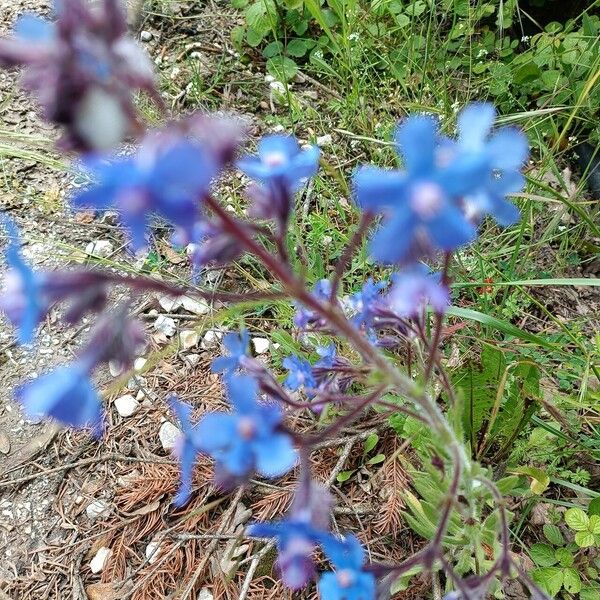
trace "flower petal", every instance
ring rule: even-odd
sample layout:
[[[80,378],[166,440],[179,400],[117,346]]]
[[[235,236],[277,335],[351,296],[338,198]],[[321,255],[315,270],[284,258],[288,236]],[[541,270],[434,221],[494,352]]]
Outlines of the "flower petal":
[[[290,437],[286,434],[280,433],[256,441],[251,444],[256,457],[256,468],[261,475],[271,478],[281,476],[290,470],[297,463],[297,454],[294,448]]]

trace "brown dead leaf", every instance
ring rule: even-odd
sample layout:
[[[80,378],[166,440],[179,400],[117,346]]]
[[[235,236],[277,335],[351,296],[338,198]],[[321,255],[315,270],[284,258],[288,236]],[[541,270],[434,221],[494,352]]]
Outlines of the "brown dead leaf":
[[[81,212],[77,212],[74,217],[74,221],[81,224],[88,224],[93,222],[95,218],[95,211],[83,211]]]
[[[12,470],[26,463],[47,448],[61,429],[59,425],[49,424],[45,430],[22,447],[15,451],[6,470],[8,471]]]
[[[160,498],[149,504],[145,505],[134,511],[127,513],[122,513],[128,517],[141,516],[146,515],[155,511],[160,508]]]
[[[97,583],[86,586],[85,590],[89,600],[115,600],[123,593],[115,590],[113,583]]]
[[[159,245],[161,253],[170,263],[175,265],[180,264],[186,261],[186,256],[182,255],[177,252],[164,241],[160,241]]]

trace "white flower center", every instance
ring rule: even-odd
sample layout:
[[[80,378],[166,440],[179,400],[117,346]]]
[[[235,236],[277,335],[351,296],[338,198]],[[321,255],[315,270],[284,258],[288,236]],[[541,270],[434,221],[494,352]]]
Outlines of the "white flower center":
[[[411,201],[411,208],[423,219],[431,219],[438,213],[441,208],[443,201],[443,191],[439,185],[431,182],[425,182],[416,185],[413,190]]]

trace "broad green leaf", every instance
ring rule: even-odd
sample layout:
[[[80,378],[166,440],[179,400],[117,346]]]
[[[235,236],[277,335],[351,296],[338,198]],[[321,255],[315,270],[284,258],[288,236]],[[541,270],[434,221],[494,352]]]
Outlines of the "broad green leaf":
[[[576,569],[572,568],[565,568],[563,571],[563,585],[566,591],[572,594],[576,594],[580,592],[581,588],[581,581],[580,576]]]
[[[337,476],[337,480],[339,483],[343,483],[349,479],[353,474],[356,471],[352,470],[348,470],[350,471],[344,471],[340,472]]]
[[[535,62],[532,61],[520,67],[516,72],[514,76],[514,80],[516,84],[521,84],[531,82],[537,80],[541,77],[542,71]]]
[[[374,465],[379,464],[385,461],[385,455],[386,454],[380,454],[382,453],[376,455],[369,459],[366,463],[368,465]]]
[[[588,529],[591,533],[596,534],[600,534],[600,516],[596,515],[593,515],[589,517],[589,522]]]
[[[525,466],[516,469],[512,469],[511,472],[529,476],[531,479],[530,488],[533,493],[540,496],[547,488],[550,482],[548,475],[542,470],[536,467]]]
[[[496,486],[502,495],[508,495],[518,486],[519,482],[519,476],[512,476],[504,477],[496,482]]]
[[[555,546],[560,546],[564,545],[564,538],[559,528],[555,525],[549,524],[545,524],[543,527],[543,531],[546,538],[549,542]]]
[[[598,497],[593,499],[590,503],[588,507],[588,511],[587,511],[590,516],[596,515],[600,516],[600,497]]]
[[[592,547],[595,543],[595,538],[593,534],[588,531],[578,531],[575,536],[575,541],[579,547],[584,548]]]
[[[563,584],[563,570],[557,567],[546,567],[546,568],[533,569],[532,574],[533,581],[538,584],[549,596],[553,597],[557,595]]]
[[[310,40],[298,39],[294,39],[287,44],[286,51],[288,55],[296,57],[303,57],[314,44]]]
[[[589,524],[589,518],[585,512],[580,508],[569,508],[565,513],[564,517],[565,521],[570,528],[575,531],[587,531]]]
[[[369,435],[365,441],[363,453],[366,454],[373,450],[377,444],[379,440],[379,436],[375,433]]]
[[[246,33],[246,40],[249,46],[254,47],[259,46],[262,42],[265,36],[265,34],[257,31],[249,27]]]
[[[294,78],[298,71],[298,67],[296,63],[289,58],[282,56],[276,56],[269,59],[266,66],[269,73],[278,80],[285,82]]]
[[[262,53],[265,58],[271,58],[278,55],[282,54],[283,46],[282,42],[278,41],[273,41],[264,48]]]
[[[534,543],[530,550],[530,555],[533,561],[540,567],[549,567],[555,565],[558,561],[555,555],[555,551],[550,545],[542,543]]]
[[[600,588],[590,586],[586,586],[581,589],[579,596],[580,600],[600,600]]]
[[[574,560],[574,556],[570,551],[565,548],[558,548],[555,552],[556,558],[562,567],[572,567]]]

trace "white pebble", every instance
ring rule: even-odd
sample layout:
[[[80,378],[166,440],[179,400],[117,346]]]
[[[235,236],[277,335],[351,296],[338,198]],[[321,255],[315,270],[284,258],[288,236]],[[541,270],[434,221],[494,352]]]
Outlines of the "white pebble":
[[[147,362],[147,360],[146,359],[142,357],[138,357],[134,362],[134,369],[137,373],[143,370]]]
[[[159,437],[162,446],[164,450],[172,450],[176,445],[178,439],[182,434],[181,430],[171,423],[166,420],[161,426],[159,430]]]
[[[220,341],[223,336],[222,332],[214,330],[209,330],[204,336],[201,343],[201,347],[206,350],[214,348],[218,345]]]
[[[106,501],[102,500],[96,500],[86,507],[86,513],[89,518],[92,519],[108,514],[110,507]]]
[[[132,396],[132,395],[128,394],[123,396],[116,399],[114,403],[116,409],[120,416],[125,417],[129,417],[136,413],[140,406],[139,402]]]
[[[184,330],[180,332],[179,336],[181,348],[184,350],[190,349],[197,345],[199,339],[199,335],[197,331],[193,330]]]
[[[170,337],[174,335],[177,329],[175,321],[171,318],[160,314],[154,323],[154,328],[168,337]]]
[[[141,41],[146,42],[152,41],[153,35],[150,31],[148,31],[145,30],[141,32],[140,37]]]
[[[85,250],[87,254],[92,255],[103,258],[107,258],[109,256],[113,253],[114,247],[112,243],[108,240],[96,240],[88,243]]]
[[[325,135],[318,137],[317,136],[316,142],[319,147],[323,147],[331,145],[333,142],[332,136],[329,134],[325,134]]]
[[[252,339],[253,346],[256,354],[261,355],[266,353],[269,349],[270,345],[270,341],[267,338],[257,337]]]
[[[153,564],[157,560],[160,553],[160,542],[154,541],[150,541],[146,547],[145,551],[145,555],[148,560],[149,564]]]
[[[92,573],[96,574],[102,571],[108,559],[112,553],[112,550],[106,547],[101,547],[96,554],[90,563],[90,568]]]
[[[161,307],[167,312],[171,313],[176,311],[181,305],[181,299],[179,298],[167,295],[163,295],[158,298],[158,301]]]
[[[198,300],[191,298],[187,296],[180,297],[181,304],[185,310],[193,314],[198,315],[203,315],[209,312],[210,306],[206,302],[202,300]]]

